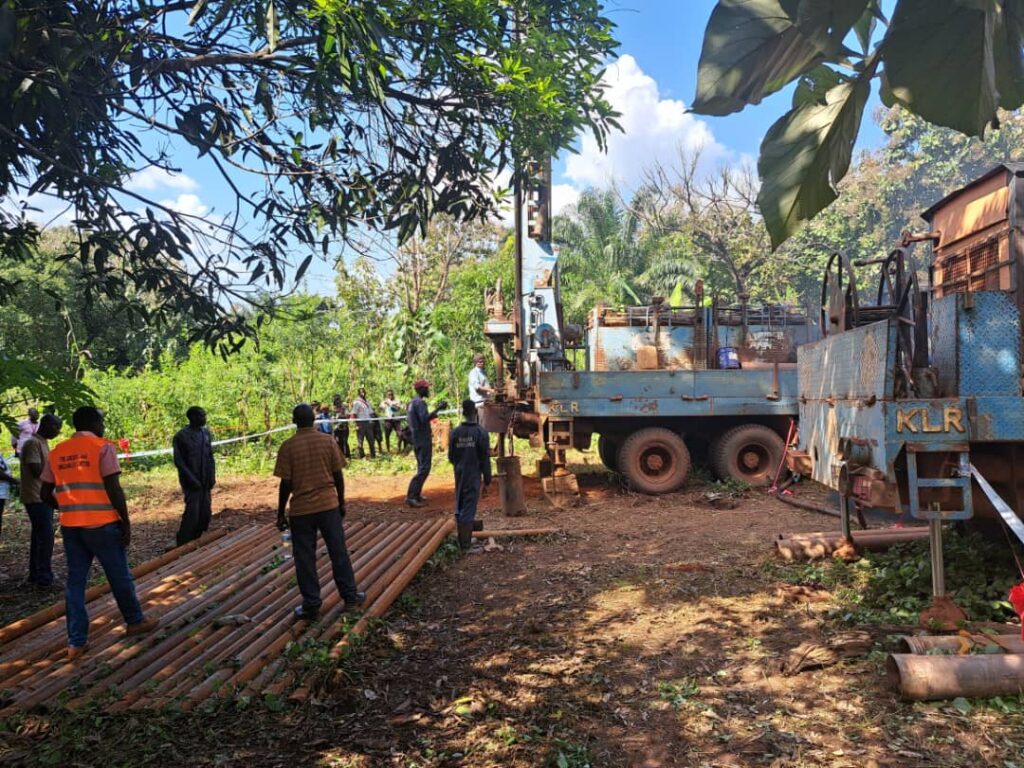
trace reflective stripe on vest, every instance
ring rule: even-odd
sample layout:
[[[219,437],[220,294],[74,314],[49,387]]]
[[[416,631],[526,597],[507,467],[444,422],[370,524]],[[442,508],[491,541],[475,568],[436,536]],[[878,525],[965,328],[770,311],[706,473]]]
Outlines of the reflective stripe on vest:
[[[100,452],[108,444],[105,440],[87,435],[78,435],[60,444],[50,451],[49,464],[55,480],[55,494],[59,508],[61,525],[65,527],[90,527],[116,522],[119,518],[106,491],[100,471]]]

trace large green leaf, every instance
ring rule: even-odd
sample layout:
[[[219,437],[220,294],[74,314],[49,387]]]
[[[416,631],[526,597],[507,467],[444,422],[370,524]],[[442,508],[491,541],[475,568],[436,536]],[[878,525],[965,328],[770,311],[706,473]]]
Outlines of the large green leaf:
[[[901,0],[896,8],[881,52],[889,88],[896,101],[929,122],[953,128],[968,135],[981,135],[987,125],[994,120],[999,102],[995,60],[995,27],[999,12],[994,3],[965,3],[960,0]]]
[[[761,100],[819,64],[844,52],[841,42],[868,6],[868,0],[720,0],[711,15],[705,32],[698,72],[697,93],[692,107],[696,112],[715,115],[729,114]]]
[[[823,52],[831,56],[842,51],[842,41],[858,21],[868,12],[869,0],[782,0],[791,17],[795,18],[798,29]],[[789,6],[795,6],[795,11],[789,10]]]
[[[1006,110],[1014,110],[1024,104],[1024,58],[1021,53],[1024,42],[1024,0],[1004,0],[1001,13],[996,17],[994,48],[996,75],[996,82],[999,94],[999,105]]]
[[[721,0],[711,14],[705,33],[698,70],[697,92],[692,107],[695,112],[713,115],[726,115],[740,110],[749,104],[759,103],[763,97],[777,91],[793,79],[823,61],[826,56],[799,29],[777,0]]]
[[[864,107],[870,92],[869,78],[859,79],[835,86],[828,91],[823,103],[810,98],[786,114],[773,125],[762,142],[758,168],[762,181],[758,202],[774,249],[798,230],[801,225],[827,206],[837,197],[836,186],[848,170]]]

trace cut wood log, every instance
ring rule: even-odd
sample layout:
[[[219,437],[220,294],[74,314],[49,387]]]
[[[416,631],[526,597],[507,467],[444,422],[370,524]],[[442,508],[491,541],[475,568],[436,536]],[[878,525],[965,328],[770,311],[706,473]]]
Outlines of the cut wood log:
[[[802,643],[791,651],[781,665],[782,675],[791,676],[808,669],[821,668],[833,665],[844,659],[862,655],[869,651],[874,644],[873,638],[868,632],[854,631],[839,634],[822,643],[807,641]]]

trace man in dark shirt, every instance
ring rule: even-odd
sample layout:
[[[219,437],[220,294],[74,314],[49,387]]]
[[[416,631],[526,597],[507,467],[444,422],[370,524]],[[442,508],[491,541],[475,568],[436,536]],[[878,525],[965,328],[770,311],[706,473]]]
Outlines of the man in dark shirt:
[[[430,382],[420,379],[413,384],[416,395],[408,406],[408,425],[411,435],[411,440],[417,463],[417,472],[411,480],[407,491],[406,504],[411,507],[422,507],[426,503],[422,496],[422,489],[430,473],[432,462],[432,435],[430,422],[436,418],[439,411],[447,407],[447,403],[441,401],[433,412],[428,411],[425,398],[429,397]]]
[[[456,516],[458,539],[462,551],[467,554],[474,554],[483,550],[473,546],[472,535],[477,507],[481,491],[481,477],[485,486],[489,486],[492,481],[488,433],[477,424],[477,410],[474,402],[469,398],[462,402],[463,422],[451,432],[447,457],[454,468],[456,505]]]
[[[173,455],[184,497],[185,508],[176,538],[178,546],[198,538],[208,529],[212,514],[211,491],[215,484],[215,465],[209,432],[206,427],[207,419],[206,412],[197,405],[187,409],[188,426],[180,430],[173,439]]]
[[[43,500],[41,494],[42,486],[41,475],[49,460],[49,440],[58,436],[62,427],[61,419],[52,414],[46,414],[40,419],[38,430],[22,445],[21,462],[21,496],[31,523],[31,532],[28,581],[35,586],[47,588],[53,586],[52,557],[54,546],[54,535],[53,508]]]
[[[337,422],[334,429],[334,436],[339,447],[342,453],[346,459],[351,459],[351,454],[349,443],[349,412],[348,408],[341,398],[340,394],[334,394],[333,401],[334,417]]]
[[[365,602],[366,594],[357,590],[354,572],[344,538],[345,496],[343,472],[346,462],[334,438],[314,429],[314,413],[310,405],[300,404],[293,411],[293,420],[298,430],[280,446],[273,474],[280,479],[277,523],[280,530],[291,529],[296,579],[303,601],[294,611],[297,620],[316,621],[322,603],[316,557],[318,532],[323,537],[330,560],[335,584],[344,601],[343,611],[353,611]]]

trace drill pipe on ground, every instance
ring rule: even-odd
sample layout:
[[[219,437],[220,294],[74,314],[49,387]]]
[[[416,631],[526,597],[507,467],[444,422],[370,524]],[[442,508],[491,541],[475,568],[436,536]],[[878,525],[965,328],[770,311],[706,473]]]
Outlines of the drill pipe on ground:
[[[39,628],[39,632],[24,636],[2,650],[8,660],[0,664],[0,688],[16,682],[14,675],[24,676],[32,673],[32,668],[52,669],[52,655],[63,651],[67,641],[65,623],[58,618]],[[167,591],[179,588],[184,581],[176,575],[168,575],[162,569],[139,582],[136,586],[140,602],[153,615],[158,615],[156,597]],[[120,626],[120,611],[111,597],[99,606],[93,605],[90,618],[90,645],[95,648],[102,644],[104,639],[115,626]],[[250,531],[245,533],[237,539],[233,537],[219,541],[211,547],[209,552],[191,554],[183,563],[189,562],[191,570],[184,573],[186,583],[208,571],[205,560],[216,554],[226,555],[252,538]]]
[[[232,636],[241,631],[238,624],[218,624],[217,618],[234,617],[247,624],[256,620],[265,605],[267,592],[279,584],[290,580],[288,562],[284,559],[277,568],[251,577],[253,569],[264,570],[259,562],[251,563],[240,584],[238,594],[223,603],[220,595],[210,598],[218,602],[216,618],[197,631],[187,624],[152,650],[142,662],[146,667],[118,671],[113,677],[125,678],[124,687],[130,691],[121,701],[112,706],[112,710],[122,710],[141,697],[145,690],[151,698],[160,689],[165,689],[164,683],[170,678],[186,675],[199,664],[219,657],[218,652]],[[365,530],[356,525],[349,530],[353,547],[360,546]],[[261,611],[250,616],[254,608]],[[372,535],[372,530],[367,530],[365,535]]]
[[[210,600],[209,595],[198,604],[188,600],[191,590],[180,588],[190,586],[203,576],[215,571],[220,571],[223,565],[232,565],[237,562],[244,562],[247,550],[254,541],[254,531],[247,531],[233,542],[232,546],[221,551],[208,553],[206,559],[193,565],[188,578],[178,584],[176,604],[179,609],[195,611]],[[70,679],[87,667],[84,663],[69,663],[62,657],[58,664],[48,663],[48,670],[25,682],[26,687],[21,687],[21,695],[16,695],[13,702],[20,707],[27,708],[42,704],[68,686]],[[123,633],[107,632],[91,634],[87,662],[94,669],[101,669],[116,659],[122,651],[135,655],[145,650],[152,642],[154,634],[130,640]],[[174,605],[167,610],[152,610],[153,603],[146,601],[150,614],[163,620],[167,614],[176,612]],[[224,561],[212,562],[217,555],[223,557]],[[63,653],[63,641],[56,652]],[[8,681],[3,681],[0,685],[7,687]],[[115,605],[111,610],[118,611]],[[146,596],[142,593],[140,600]]]
[[[431,525],[422,525],[415,527],[409,526],[375,547],[370,560],[357,573],[357,580],[366,594],[364,609],[370,606],[389,581],[388,570],[401,562],[402,556],[397,550],[415,551],[426,541]],[[244,692],[251,695],[264,694],[279,694],[294,682],[294,675],[290,672],[277,676],[288,661],[280,656],[245,685]],[[337,634],[346,631],[347,625],[342,616],[344,605],[339,594],[331,594],[324,604],[323,617],[319,623],[323,627],[318,640],[326,645],[331,643]],[[229,690],[225,687],[221,695],[226,696]]]
[[[901,650],[906,653],[915,654],[925,654],[931,650],[956,651],[962,646],[962,640],[966,640],[975,646],[995,646],[1001,649],[1001,653],[1018,654],[1024,654],[1024,641],[1020,634],[1013,634],[991,635],[983,633],[974,633],[966,637],[955,635],[940,636],[930,635],[906,635],[899,638]]]
[[[561,533],[562,531],[556,528],[534,528],[530,529],[511,529],[489,530],[473,531],[473,538],[483,538],[509,536],[540,536]]]
[[[940,656],[909,654],[891,654],[887,663],[887,672],[890,683],[906,701],[926,701],[970,697],[986,698],[995,696],[1016,695],[1024,691],[1024,654],[996,654],[953,656]]]
[[[843,545],[843,536],[837,533],[827,536],[798,538],[794,537],[779,539],[775,542],[777,552],[786,560],[820,559],[830,556]],[[900,532],[895,533],[888,530],[876,532],[866,531],[856,531],[852,533],[853,542],[858,549],[870,551],[884,551],[898,543],[928,538],[928,528],[894,529]]]
[[[132,569],[133,578],[138,579],[187,554],[226,535],[227,531],[222,528],[202,534],[200,538],[170,550],[159,557],[144,562]],[[65,612],[65,604],[61,602],[41,610],[23,619],[14,622],[0,629],[0,647],[5,647],[7,643],[35,629],[63,616]],[[110,592],[110,587],[108,582],[86,589],[86,602]]]
[[[281,692],[298,681],[283,652],[291,643],[312,640],[333,644],[348,628],[339,620],[344,604],[334,588],[329,558],[322,557],[318,571],[321,587],[327,589],[320,622],[293,622],[290,608],[299,603],[291,565],[280,556],[278,532],[270,525],[245,528],[208,546],[181,552],[168,564],[166,554],[136,585],[147,614],[161,620],[158,632],[130,640],[119,630],[119,614],[111,596],[89,607],[93,615],[89,650],[79,663],[69,664],[64,657],[64,625],[55,618],[22,631],[3,647],[5,663],[0,666],[0,688],[11,695],[4,714],[53,701],[72,684],[82,690],[68,705],[76,707],[100,695],[120,694],[106,709],[123,710],[166,705],[183,696],[182,708],[189,709],[211,695],[226,696],[241,692]],[[352,524],[345,528],[358,584],[368,593],[366,613],[353,629],[364,631],[369,617],[382,614],[451,530],[452,522],[443,518],[415,523]]]

